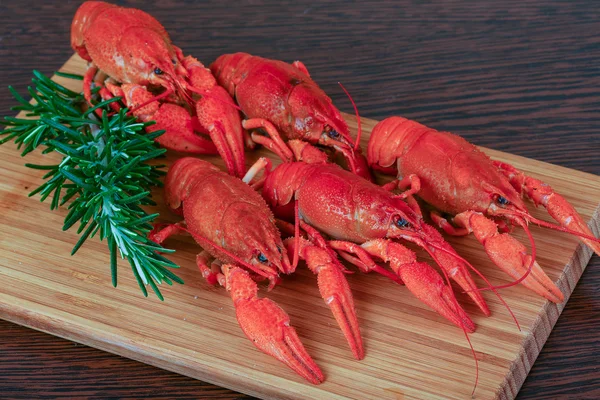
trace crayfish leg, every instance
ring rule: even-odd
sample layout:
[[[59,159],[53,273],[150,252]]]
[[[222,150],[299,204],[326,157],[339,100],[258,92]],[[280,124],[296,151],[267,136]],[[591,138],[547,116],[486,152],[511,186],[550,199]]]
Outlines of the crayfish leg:
[[[385,269],[379,265],[372,259],[367,251],[360,246],[351,242],[334,240],[327,243],[336,250],[341,257],[352,264],[358,267],[360,271],[364,273],[375,272],[380,274],[388,278],[397,283],[402,284],[401,279],[394,273]]]
[[[433,222],[441,229],[447,234],[451,236],[468,236],[471,232],[466,228],[459,228],[455,227],[448,222],[448,220],[441,215],[436,211],[431,211],[430,216]]]
[[[196,256],[196,263],[202,275],[207,281],[211,285],[216,285],[218,282],[221,286],[225,286],[225,279],[224,275],[220,271],[220,267],[218,270],[216,265],[213,264],[213,258],[208,252],[204,250]]]
[[[281,158],[284,163],[293,160],[293,154],[292,152],[283,140],[276,127],[272,123],[265,119],[261,118],[253,118],[242,121],[243,128],[247,130],[258,129],[263,129],[268,134],[269,138],[265,138],[261,141],[260,136],[255,134],[251,135],[252,139],[258,143],[266,145],[269,149],[277,154]]]
[[[171,236],[183,234],[188,233],[185,227],[185,223],[186,222],[182,221],[174,224],[156,224],[151,232],[150,231],[149,238],[150,240],[160,245]]]
[[[98,71],[98,69],[92,61],[89,66],[84,75],[83,83],[83,87],[84,97],[87,102],[90,106],[94,106],[91,100],[92,95],[91,92],[91,86],[95,76]]]

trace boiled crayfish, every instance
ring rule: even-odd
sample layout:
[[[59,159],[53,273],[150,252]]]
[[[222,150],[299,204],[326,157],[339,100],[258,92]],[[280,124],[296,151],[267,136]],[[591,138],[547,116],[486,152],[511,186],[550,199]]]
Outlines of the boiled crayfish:
[[[184,222],[158,227],[151,235],[151,239],[160,244],[172,234],[188,232],[204,250],[197,257],[196,262],[204,277],[212,284],[219,283],[230,291],[236,310],[237,320],[246,335],[260,350],[279,359],[310,382],[317,384],[324,380],[323,374],[307,352],[290,323],[288,315],[274,301],[257,298],[257,280],[268,279],[272,288],[278,281],[279,273],[290,274],[296,270],[297,256],[292,264],[275,223],[273,215],[260,195],[242,181],[225,173],[206,161],[188,157],[177,160],[168,171],[165,184],[165,199],[168,206],[174,211],[183,215]],[[356,358],[363,359],[364,352],[352,295],[341,264],[327,252],[303,240],[293,240],[286,245],[307,263],[308,267],[317,275],[320,292],[339,324]]]
[[[367,165],[366,160],[352,140],[349,129],[340,112],[321,88],[312,80],[306,67],[299,60],[291,64],[280,61],[267,59],[243,53],[221,55],[210,67],[219,84],[226,88],[248,118],[242,123],[245,129],[263,129],[269,137],[253,133],[252,138],[255,142],[265,145],[286,161],[292,161],[292,154],[279,133],[287,140],[295,139],[331,148],[343,155],[351,170],[367,179],[372,180],[371,173]]]
[[[456,301],[451,288],[433,268],[424,262],[418,262],[414,253],[395,240],[402,239],[416,244],[424,249],[438,262],[445,276],[454,279],[472,298],[485,314],[489,316],[489,310],[471,277],[465,263],[434,228],[424,223],[417,204],[410,197],[406,203],[402,195],[395,195],[390,192],[391,187],[381,187],[333,164],[324,162],[311,163],[301,162],[282,163],[272,171],[265,167],[266,177],[262,183],[262,195],[277,216],[286,220],[296,220],[315,245],[327,250],[332,254],[336,252],[363,272],[376,272],[402,283],[418,298],[450,321],[468,332],[474,332],[475,326],[469,317]],[[389,262],[394,274],[375,263],[372,257]],[[327,241],[320,233],[326,234],[334,240]]]
[[[560,290],[547,276],[535,260],[535,245],[527,227],[528,223],[534,223],[577,235],[599,255],[600,244],[573,206],[546,184],[519,171],[509,164],[493,161],[476,147],[460,137],[446,132],[440,132],[404,118],[390,117],[377,124],[373,130],[368,145],[368,161],[373,167],[396,174],[401,188],[410,187],[410,192],[415,193],[438,210],[451,215],[454,225],[436,211],[432,212],[432,219],[447,233],[453,235],[464,235],[473,232],[495,264],[519,282],[553,302],[562,302],[564,297]],[[560,223],[560,227],[535,219],[527,210],[521,196],[526,196],[537,205],[543,205],[552,217]],[[499,232],[498,227],[505,231],[507,222],[525,228],[532,243],[532,255],[527,254],[526,247],[508,234]]]
[[[244,135],[239,112],[228,93],[218,85],[209,70],[192,56],[185,57],[180,49],[172,44],[169,36],[163,26],[149,14],[137,9],[125,8],[102,2],[89,1],[82,4],[76,12],[71,28],[71,43],[74,50],[90,64],[84,78],[84,96],[91,105],[91,84],[99,69],[103,73],[96,76],[96,82],[101,88],[100,93],[104,100],[119,95],[134,115],[144,121],[156,121],[151,130],[165,129],[167,131],[156,140],[163,146],[173,150],[201,154],[214,154],[218,152],[224,160],[230,174],[241,177],[245,174]],[[203,135],[210,135],[210,141]]]

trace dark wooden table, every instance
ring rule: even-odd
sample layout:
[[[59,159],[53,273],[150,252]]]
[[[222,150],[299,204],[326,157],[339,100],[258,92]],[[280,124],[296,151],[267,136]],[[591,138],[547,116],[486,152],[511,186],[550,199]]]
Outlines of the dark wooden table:
[[[292,5],[274,1],[181,3],[165,0],[148,2],[126,1],[120,3],[144,8],[164,24],[177,46],[208,64],[220,54],[239,51],[290,61],[300,59],[307,65],[313,77],[345,112],[353,110],[335,82],[342,81],[356,100],[362,116],[379,119],[392,115],[402,115],[438,129],[453,131],[477,144],[600,175],[600,3],[593,1],[560,1],[552,2],[442,1],[391,3],[316,2],[298,1]],[[0,398],[159,398],[245,398],[234,392],[2,321],[0,321]],[[600,398],[600,257],[594,256],[521,390],[519,398]],[[72,54],[69,37],[70,23],[79,2],[0,1],[0,83],[3,88],[10,84],[24,94],[33,68],[50,75]],[[0,115],[12,115],[10,108],[14,103],[6,89],[0,89]]]

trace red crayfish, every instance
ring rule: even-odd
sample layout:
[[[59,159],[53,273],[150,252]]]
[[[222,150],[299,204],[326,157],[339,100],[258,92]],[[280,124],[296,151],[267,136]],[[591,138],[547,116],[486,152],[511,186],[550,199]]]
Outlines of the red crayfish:
[[[403,196],[391,194],[391,186],[381,187],[335,165],[320,161],[316,163],[294,162],[281,164],[272,171],[266,165],[265,178],[260,181],[263,196],[276,215],[287,220],[296,220],[315,245],[327,250],[332,254],[338,253],[346,260],[355,265],[363,272],[373,271],[405,284],[414,295],[450,321],[468,332],[474,332],[475,326],[469,317],[456,301],[451,288],[433,268],[425,263],[417,261],[415,253],[395,241],[401,239],[414,243],[428,252],[438,263],[447,279],[451,277],[468,293],[485,314],[489,316],[489,310],[471,277],[464,262],[434,228],[424,223],[417,204],[410,197],[406,203]],[[394,273],[389,272],[375,263],[372,257],[388,262]],[[326,241],[321,232],[334,240]],[[296,143],[291,140],[292,148],[297,148]],[[304,158],[310,158],[304,148]]]
[[[577,235],[599,255],[600,244],[574,207],[548,185],[519,171],[509,164],[492,160],[474,146],[459,136],[435,130],[401,117],[390,117],[378,123],[373,130],[369,141],[367,154],[370,165],[385,172],[397,174],[399,180],[398,185],[402,189],[410,187],[410,192],[415,193],[438,210],[453,216],[451,223],[436,211],[432,212],[432,219],[447,233],[453,235],[464,235],[473,232],[495,264],[519,282],[553,302],[562,302],[564,297],[560,290],[547,276],[535,260],[535,244],[528,230],[527,223],[535,223],[543,226]],[[529,197],[536,205],[543,205],[552,217],[560,223],[562,228],[537,219],[528,212],[521,196]],[[532,255],[527,254],[526,247],[507,233],[500,233],[498,229],[507,230],[506,222],[522,227],[526,230],[532,245]]]
[[[291,64],[280,61],[267,59],[243,53],[221,55],[210,67],[219,84],[228,90],[248,119],[242,122],[245,129],[263,129],[269,137],[254,133],[250,136],[256,142],[266,146],[278,154],[283,161],[292,161],[292,154],[279,134],[288,140],[296,139],[331,148],[342,154],[353,172],[367,179],[373,180],[365,158],[352,140],[349,129],[340,112],[321,88],[312,80],[306,67],[299,60]]]
[[[295,271],[298,257],[304,259],[311,270],[318,275],[318,284],[321,295],[333,313],[357,359],[365,357],[352,296],[341,265],[334,256],[304,240],[289,240],[285,243],[296,255],[292,264],[285,246],[281,238],[272,213],[258,193],[239,179],[228,175],[206,161],[188,157],[177,160],[168,171],[165,183],[165,199],[168,206],[174,211],[183,215],[184,221],[155,229],[150,236],[157,243],[161,243],[173,234],[188,232],[204,250],[197,257],[196,262],[204,277],[212,284],[218,283],[229,290],[235,306],[237,319],[243,331],[260,350],[279,359],[310,382],[317,384],[324,380],[323,374],[304,348],[289,320],[288,316],[274,301],[258,298],[256,280],[269,279],[271,288],[278,282],[280,273],[290,274]]]
[[[101,87],[100,94],[105,99],[120,95],[133,114],[144,121],[157,121],[149,130],[167,130],[157,141],[163,146],[173,150],[201,154],[214,154],[218,152],[224,160],[230,174],[241,177],[245,174],[244,134],[238,109],[227,92],[218,85],[209,70],[192,56],[185,57],[180,49],[173,45],[164,27],[150,15],[138,9],[121,7],[103,2],[88,1],[81,5],[74,16],[71,28],[71,45],[79,55],[90,63],[84,78],[84,96],[91,105],[91,82],[97,74],[96,83]]]

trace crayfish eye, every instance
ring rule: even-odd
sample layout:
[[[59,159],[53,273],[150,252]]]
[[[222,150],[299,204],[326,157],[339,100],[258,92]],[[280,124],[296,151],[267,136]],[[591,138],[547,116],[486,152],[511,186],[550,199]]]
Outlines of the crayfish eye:
[[[159,68],[157,66],[154,70],[154,74],[158,75],[162,75],[163,73],[163,71]]]
[[[496,200],[500,205],[504,206],[510,204],[509,200],[505,198],[502,196],[497,196]]]
[[[257,257],[257,258],[259,262],[264,264],[267,263],[268,259],[267,258],[264,254],[260,253],[259,253]]]
[[[324,129],[324,133],[328,135],[330,138],[335,139],[339,138],[340,134],[335,130],[330,127],[331,126],[325,125]]]
[[[410,223],[405,219],[400,217],[395,222],[396,226],[400,228],[408,228],[410,227]]]

